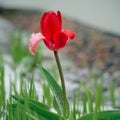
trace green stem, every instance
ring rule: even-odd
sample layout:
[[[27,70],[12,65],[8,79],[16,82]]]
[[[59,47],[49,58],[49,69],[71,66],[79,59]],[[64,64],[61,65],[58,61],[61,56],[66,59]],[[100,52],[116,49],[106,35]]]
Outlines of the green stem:
[[[66,90],[65,85],[64,78],[63,74],[62,69],[59,58],[58,53],[57,51],[54,51],[54,54],[56,61],[59,72],[59,73],[61,80],[62,89],[63,99],[63,103],[64,107],[63,112],[65,119],[66,117]]]

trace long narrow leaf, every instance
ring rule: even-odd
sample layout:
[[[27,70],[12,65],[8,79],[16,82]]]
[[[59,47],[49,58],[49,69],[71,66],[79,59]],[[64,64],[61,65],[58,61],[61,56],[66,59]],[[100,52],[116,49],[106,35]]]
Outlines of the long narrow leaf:
[[[42,67],[38,66],[42,72],[45,76],[47,81],[50,86],[50,87],[52,90],[57,100],[60,101],[62,96],[62,90],[60,86],[59,86],[55,80],[50,74],[47,70]]]
[[[5,107],[5,90],[4,77],[4,65],[2,56],[0,53],[0,115],[2,115],[4,111]]]
[[[54,99],[54,103],[53,103],[55,108],[59,114],[61,111],[61,114],[64,110],[62,109],[64,109],[63,104],[63,100],[62,91],[61,87],[60,87],[52,76],[47,70],[42,67],[38,66],[39,68],[42,72],[46,78],[47,81],[55,97]],[[69,104],[67,99],[66,98],[67,107],[66,105],[67,117],[69,113]]]
[[[21,98],[14,96],[12,96],[13,98],[19,102],[24,105],[27,104],[30,109],[35,112],[39,115],[49,120],[61,120],[62,118],[56,114],[51,112],[47,110],[42,107],[43,105],[41,102],[42,106],[38,106],[38,103],[36,103],[32,101]]]
[[[113,110],[109,111],[105,111],[94,113],[87,114],[78,119],[79,120],[94,120],[93,117],[94,119],[94,114],[97,114],[97,119],[95,120],[119,120],[120,118],[120,110]]]
[[[17,96],[12,95],[12,96],[15,100],[20,102],[21,104],[25,104],[26,101],[34,104],[44,109],[49,110],[49,107],[46,105],[42,103],[35,101],[31,99],[27,99],[21,98]]]

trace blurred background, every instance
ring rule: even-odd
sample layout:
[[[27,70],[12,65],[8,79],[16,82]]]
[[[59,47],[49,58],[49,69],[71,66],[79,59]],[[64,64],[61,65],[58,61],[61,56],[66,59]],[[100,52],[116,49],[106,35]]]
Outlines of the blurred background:
[[[27,119],[34,119],[37,114],[33,112],[36,110],[38,114],[38,103],[33,101],[28,101],[31,99],[39,101],[47,105],[51,108],[50,110],[54,111],[53,107],[54,105],[58,108],[56,102],[61,95],[59,94],[57,99],[53,99],[52,90],[56,90],[55,84],[52,79],[46,72],[37,66],[42,66],[49,71],[49,72],[60,85],[60,79],[54,56],[52,51],[46,48],[42,40],[37,47],[35,56],[31,55],[28,49],[28,44],[32,33],[40,32],[40,21],[42,16],[44,12],[51,10],[55,11],[60,10],[62,14],[62,20],[63,29],[69,29],[76,32],[76,36],[74,40],[69,40],[67,44],[63,49],[59,50],[59,55],[62,67],[65,80],[66,90],[67,96],[70,102],[71,109],[69,119],[76,119],[80,116],[87,113],[91,113],[95,112],[94,117],[95,118],[101,115],[96,115],[97,111],[107,110],[113,110],[111,112],[104,112],[108,114],[112,113],[112,117],[118,118],[113,113],[117,114],[114,110],[120,109],[120,0],[0,0],[0,118],[7,119],[13,119],[16,115],[16,119],[24,117],[27,117]],[[26,99],[22,102],[26,103],[27,98],[31,98],[27,101],[30,103],[30,107],[32,108],[36,105],[32,112],[33,114],[29,116],[29,110],[27,105],[25,104],[25,110],[22,106],[22,104],[18,104],[12,99],[11,95],[17,95],[12,97],[17,100],[17,96]],[[40,108],[43,106],[46,112],[48,107],[43,105],[39,108],[43,111],[45,111]],[[50,83],[44,80],[49,78],[51,79]],[[45,115],[41,114],[39,115],[44,119]],[[61,92],[59,91],[55,91],[55,94]],[[55,114],[55,117],[51,114],[54,118],[58,117]],[[43,74],[47,74],[46,78]],[[21,113],[20,108],[23,108]],[[50,88],[52,83],[52,88]],[[92,117],[92,114],[89,115]],[[55,103],[53,106],[53,102]]]
[[[25,33],[25,32],[29,33],[29,37],[32,32],[40,32],[39,23],[42,13],[49,10],[53,10],[55,11],[60,10],[63,16],[63,28],[68,29],[75,31],[77,35],[74,41],[70,41],[64,49],[60,50],[63,64],[69,65],[64,70],[66,79],[79,82],[80,78],[87,81],[88,74],[92,71],[97,73],[100,77],[103,73],[107,76],[106,80],[107,80],[111,80],[111,76],[116,78],[116,85],[120,85],[120,0],[63,0],[23,0],[0,0],[0,49],[4,53],[8,53],[8,48],[11,46],[10,41],[10,36],[11,32],[15,32],[20,29]],[[51,55],[47,49],[44,53],[44,57],[49,60]],[[23,36],[23,41],[27,38]],[[101,72],[96,72],[96,70],[99,71]],[[106,81],[106,85],[108,84]]]
[[[89,25],[93,25],[94,27],[98,27],[103,30],[105,30],[116,33],[120,34],[120,23],[119,25],[120,17],[119,13],[120,9],[120,1],[118,0],[97,0],[75,0],[77,1],[69,0],[59,0],[55,1],[45,0],[46,1],[40,0],[20,0],[0,0],[0,7],[3,8],[9,9],[26,10],[60,10],[63,14],[72,18],[78,21],[78,22],[82,22]]]
[[[75,0],[77,1],[69,0],[52,1],[48,0],[43,1],[41,0],[26,0],[22,1],[18,0],[0,0],[0,14],[1,12],[0,21],[0,36],[1,40],[0,41],[4,43],[6,41],[1,37],[3,36],[7,37],[5,31],[9,31],[11,29],[16,26],[17,27],[23,29],[25,29],[31,32],[38,32],[39,30],[39,23],[40,17],[42,12],[50,10],[54,10],[55,11],[60,10],[65,18],[63,20],[63,27],[70,29],[71,29],[77,32],[76,42],[77,42],[76,46],[74,45],[69,48],[68,49],[69,52],[73,52],[78,58],[75,63],[78,63],[77,66],[82,65],[82,66],[91,65],[96,62],[92,61],[95,60],[103,69],[107,69],[106,66],[110,67],[114,64],[118,64],[115,66],[118,67],[119,61],[115,61],[120,58],[118,58],[120,52],[119,47],[120,39],[119,41],[120,31],[120,22],[119,24],[120,18],[119,12],[120,10],[120,1],[118,0],[105,0],[107,1],[101,0]],[[115,51],[117,55],[112,55]],[[78,62],[81,60],[81,63]],[[70,44],[74,44],[76,43],[72,43]],[[11,24],[8,23],[10,22]],[[114,61],[115,63],[112,62]]]

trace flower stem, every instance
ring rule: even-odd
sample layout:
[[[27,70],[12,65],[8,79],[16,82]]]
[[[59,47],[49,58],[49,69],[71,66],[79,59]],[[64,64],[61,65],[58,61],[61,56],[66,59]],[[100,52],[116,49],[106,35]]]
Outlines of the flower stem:
[[[63,101],[63,107],[64,105],[63,112],[65,119],[66,117],[66,90],[65,85],[64,78],[63,74],[62,69],[59,58],[58,53],[57,51],[54,51],[54,54],[56,61],[59,72],[59,73],[61,80],[62,89]]]

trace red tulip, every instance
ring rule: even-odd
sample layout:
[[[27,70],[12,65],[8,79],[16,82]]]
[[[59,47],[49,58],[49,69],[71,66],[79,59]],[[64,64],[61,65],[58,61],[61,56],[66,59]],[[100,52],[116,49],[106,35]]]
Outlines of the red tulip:
[[[60,11],[57,12],[57,15],[55,12],[51,11],[44,13],[40,22],[40,25],[42,34],[40,33],[34,34],[34,32],[31,36],[29,44],[29,49],[30,51],[34,56],[36,47],[41,39],[42,40],[43,40],[46,46],[51,50],[57,50],[63,48],[66,44],[69,38],[70,39],[74,39],[75,35],[75,32],[73,32],[69,30],[62,30],[62,19]]]

